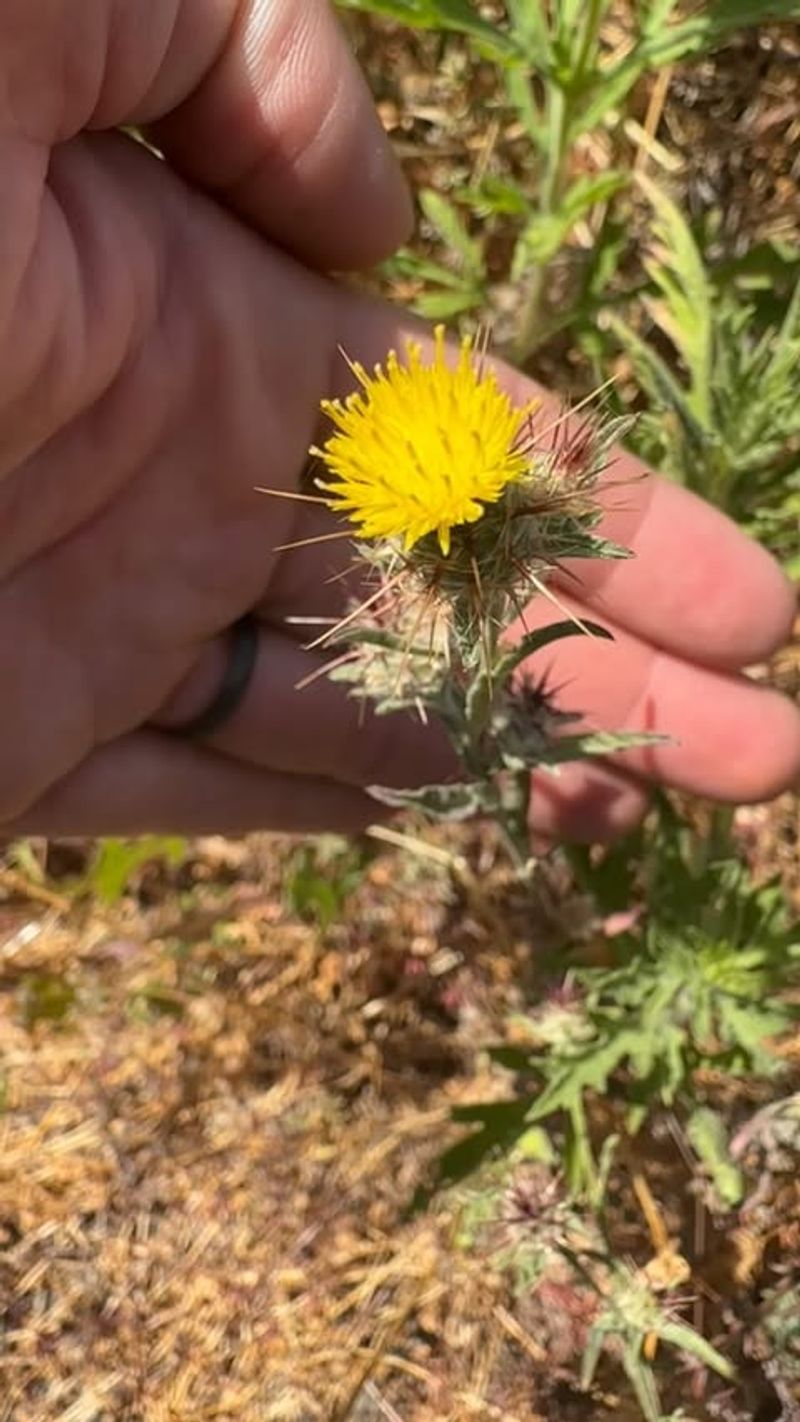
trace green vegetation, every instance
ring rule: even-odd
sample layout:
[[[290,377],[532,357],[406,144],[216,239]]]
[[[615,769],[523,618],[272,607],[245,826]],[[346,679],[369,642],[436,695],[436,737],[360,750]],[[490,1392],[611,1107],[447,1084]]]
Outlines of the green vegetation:
[[[344,5],[442,34],[442,50],[456,42],[496,78],[486,116],[514,114],[528,160],[480,164],[475,181],[420,188],[421,239],[385,266],[385,279],[412,293],[420,315],[500,329],[503,353],[548,372],[568,348],[584,389],[613,387],[606,397],[617,416],[635,417],[623,432],[629,446],[662,471],[710,500],[763,540],[795,575],[800,503],[800,248],[772,242],[726,252],[717,211],[689,214],[670,175],[648,176],[642,159],[652,152],[654,125],[633,124],[640,151],[632,152],[627,112],[636,87],[676,64],[713,52],[740,27],[800,16],[797,3],[714,3],[691,10],[670,0],[642,0],[630,10],[625,43],[608,43],[609,0],[509,0],[505,7],[477,6],[462,0],[345,0]],[[440,1158],[435,1188],[449,1188],[462,1203],[461,1243],[473,1248],[502,1214],[502,1199],[533,1160],[543,1179],[524,1240],[497,1256],[529,1296],[544,1286],[557,1260],[567,1290],[587,1294],[581,1385],[591,1391],[604,1352],[621,1364],[644,1418],[664,1422],[656,1359],[671,1347],[688,1363],[731,1379],[735,1371],[722,1339],[706,1340],[689,1323],[676,1280],[664,1292],[613,1252],[603,1223],[624,1162],[646,1158],[660,1132],[672,1132],[712,1215],[746,1214],[757,1180],[730,1141],[741,1084],[757,1096],[790,1075],[781,1044],[791,1040],[796,1016],[800,935],[778,881],[753,881],[728,816],[704,826],[692,806],[679,813],[663,800],[644,833],[610,852],[570,851],[568,864],[598,923],[626,914],[625,931],[607,938],[601,966],[586,959],[585,944],[564,942],[547,963],[548,990],[508,1024],[508,1040],[489,1052],[511,1088],[504,1098],[457,1108],[453,1118],[470,1130]],[[761,1330],[795,1376],[797,1343],[792,1324],[796,1292],[784,1284],[765,1309]],[[476,809],[455,788],[448,803],[427,793],[392,798],[436,819]],[[431,1190],[419,1190],[417,1208],[430,1204]],[[484,796],[479,807],[503,817]]]

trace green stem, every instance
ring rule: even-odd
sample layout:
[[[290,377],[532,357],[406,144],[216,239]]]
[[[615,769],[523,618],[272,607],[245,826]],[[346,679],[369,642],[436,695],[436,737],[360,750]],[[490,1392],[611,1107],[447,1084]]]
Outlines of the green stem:
[[[529,769],[509,774],[501,788],[501,806],[498,820],[505,837],[513,863],[521,879],[528,879],[535,864],[531,856],[529,814],[531,778]]]
[[[569,82],[565,87],[550,80],[548,87],[545,167],[537,207],[538,217],[549,217],[556,211],[566,182],[570,152],[570,135],[576,108],[576,99],[582,88],[587,69],[592,59],[606,5],[606,0],[590,0]],[[518,364],[523,365],[542,342],[542,305],[551,263],[540,263],[531,274],[527,295],[522,311],[513,356]]]
[[[582,84],[595,46],[597,42],[600,27],[606,7],[606,0],[589,0],[583,31],[573,73],[573,85],[576,89]]]
[[[554,83],[549,90],[547,112],[547,143],[545,167],[538,202],[538,216],[545,217],[552,215],[562,192],[565,178],[571,113],[567,93]],[[541,316],[543,300],[550,264],[540,263],[532,270],[513,352],[516,363],[523,365],[540,343]]]
[[[455,655],[468,666],[473,663],[475,679],[467,699],[467,717],[464,727],[464,744],[467,748],[467,763],[478,777],[494,778],[494,772],[485,764],[486,740],[498,702],[506,691],[507,676],[500,669],[503,653],[500,630],[506,619],[496,615],[496,609],[487,606],[477,618],[471,601],[463,607],[454,602]],[[529,823],[530,775],[528,769],[504,775],[497,787],[495,818],[504,836],[511,859],[521,881],[527,879],[532,869]],[[473,654],[477,636],[481,647],[479,667],[474,667]]]

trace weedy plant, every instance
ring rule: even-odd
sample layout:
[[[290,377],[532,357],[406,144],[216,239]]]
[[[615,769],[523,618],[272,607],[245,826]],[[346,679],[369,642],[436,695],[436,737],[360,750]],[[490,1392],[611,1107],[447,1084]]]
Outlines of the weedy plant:
[[[484,1246],[501,1221],[504,1240],[492,1254],[520,1294],[537,1298],[554,1334],[547,1348],[554,1365],[582,1357],[581,1382],[589,1391],[604,1352],[623,1368],[645,1419],[663,1422],[657,1355],[669,1350],[724,1379],[734,1379],[734,1366],[683,1317],[692,1291],[691,1266],[664,1235],[652,1264],[636,1270],[616,1255],[607,1227],[608,1196],[649,1152],[639,1137],[670,1129],[703,1190],[704,1207],[724,1220],[759,1194],[770,1169],[796,1173],[799,1144],[796,1094],[762,1109],[730,1140],[721,1101],[732,1080],[779,1081],[787,1068],[778,1041],[797,1022],[797,1007],[785,994],[798,975],[800,936],[777,883],[754,885],[721,826],[704,838],[681,821],[664,801],[659,822],[607,854],[601,867],[593,865],[593,850],[573,852],[575,875],[591,893],[600,919],[638,903],[644,912],[637,926],[606,944],[608,962],[599,968],[553,962],[554,983],[538,1005],[509,1024],[516,1045],[496,1047],[490,1055],[514,1078],[512,1099],[460,1107],[453,1116],[471,1131],[438,1160],[438,1187],[447,1186],[461,1211],[460,1244]],[[789,1299],[797,1292],[785,1284],[774,1312],[765,1311],[764,1327],[784,1374],[797,1348]],[[430,1191],[419,1191],[417,1205],[428,1202]]]
[[[769,313],[752,286],[749,257],[727,262],[633,158],[652,138],[625,110],[633,88],[648,73],[710,51],[743,26],[800,17],[800,0],[714,0],[702,6],[645,0],[624,7],[624,31],[609,0],[340,0],[341,8],[367,11],[448,36],[497,73],[491,104],[525,136],[528,159],[494,165],[491,154],[472,176],[419,194],[427,246],[392,259],[385,274],[416,282],[418,312],[429,318],[489,323],[502,347],[524,366],[557,334],[588,360],[597,386],[625,361],[616,419],[543,430],[534,410],[514,410],[471,341],[448,366],[441,331],[429,364],[415,345],[371,373],[353,366],[358,392],[326,408],[335,429],[322,450],[321,497],[356,527],[366,595],[324,640],[338,652],[331,672],[384,713],[412,709],[445,725],[465,770],[463,779],[413,791],[374,789],[378,799],[442,820],[487,813],[500,824],[520,872],[527,873],[530,770],[616,749],[631,741],[586,733],[527,668],[537,652],[565,635],[606,636],[601,627],[562,620],[508,645],[502,633],[566,557],[623,557],[599,535],[598,481],[613,440],[623,438],[663,471],[709,498],[773,547],[795,573],[800,489],[800,283]],[[522,1292],[557,1282],[574,1303],[587,1390],[604,1352],[621,1364],[645,1418],[664,1422],[654,1359],[657,1345],[730,1379],[732,1364],[686,1322],[676,1279],[665,1285],[616,1257],[602,1226],[609,1181],[669,1125],[712,1212],[737,1211],[749,1189],[746,1142],[758,1131],[784,1153],[797,1151],[797,1092],[761,1112],[731,1140],[719,1083],[780,1081],[786,1060],[775,1044],[793,1027],[800,940],[777,884],[754,884],[729,834],[696,835],[662,802],[647,831],[616,851],[571,853],[572,871],[601,917],[637,906],[640,915],[628,931],[606,941],[602,966],[565,951],[551,966],[551,987],[491,1054],[514,1081],[510,1099],[462,1107],[453,1114],[469,1131],[440,1159],[438,1185],[473,1188],[477,1223],[491,1222],[510,1173],[538,1161],[560,1185],[527,1219],[527,1233],[506,1250],[505,1262]],[[796,1351],[787,1284],[764,1324],[772,1345]]]
[[[591,1387],[603,1348],[611,1340],[646,1422],[669,1422],[663,1415],[657,1382],[650,1361],[658,1344],[664,1345],[678,1352],[685,1359],[693,1360],[729,1380],[735,1375],[732,1365],[694,1329],[682,1322],[677,1312],[661,1299],[643,1274],[616,1262],[611,1268],[604,1292],[602,1305],[592,1325],[583,1361],[581,1384],[587,1390]]]
[[[771,1290],[763,1301],[760,1323],[761,1333],[767,1349],[778,1395],[789,1417],[796,1404],[796,1389],[800,1376],[800,1293],[799,1289],[784,1286]]]
[[[116,904],[122,897],[139,871],[149,864],[161,861],[171,868],[179,867],[186,855],[186,842],[182,838],[154,835],[132,840],[109,837],[99,841],[84,879],[78,886],[79,892],[90,893],[107,906]]]
[[[453,364],[447,356],[444,329],[439,326],[429,362],[416,342],[409,342],[405,364],[393,353],[370,374],[357,363],[351,369],[361,388],[343,402],[324,402],[334,429],[324,447],[312,450],[328,472],[318,480],[324,501],[362,534],[355,551],[368,589],[363,601],[318,641],[346,649],[331,665],[330,676],[346,682],[380,714],[408,711],[436,719],[448,732],[464,773],[452,781],[411,790],[371,789],[385,804],[419,810],[432,819],[456,820],[484,812],[499,823],[520,872],[530,866],[529,811],[532,768],[556,769],[564,763],[651,741],[654,737],[588,732],[574,729],[581,716],[558,709],[546,685],[525,666],[533,655],[567,635],[609,636],[603,628],[571,617],[525,633],[510,647],[503,636],[534,593],[548,592],[547,581],[564,558],[625,558],[626,552],[599,535],[598,482],[619,424],[586,421],[570,428],[566,418],[545,428],[533,405],[517,410],[483,357],[466,337]]]
[[[485,1227],[501,1241],[494,1251],[486,1240],[495,1265],[509,1273],[515,1293],[538,1298],[541,1311],[540,1334],[557,1369],[580,1359],[580,1381],[585,1391],[592,1391],[603,1354],[610,1354],[622,1368],[647,1422],[665,1422],[654,1364],[658,1354],[676,1354],[678,1362],[711,1370],[727,1380],[735,1376],[731,1363],[680,1317],[681,1299],[670,1295],[653,1269],[637,1268],[616,1258],[600,1214],[587,1214],[568,1195],[563,1178],[552,1167],[532,1165],[518,1154],[512,1169],[512,1184],[504,1190],[502,1180],[464,1199],[461,1219],[471,1216],[470,1229]]]
[[[152,835],[131,839],[108,837],[101,840],[94,846],[85,872],[62,886],[69,895],[77,897],[91,897],[108,907],[117,904],[128,890],[135,887],[137,875],[150,864],[161,864],[170,869],[178,868],[186,857],[187,843],[183,838],[173,836]],[[46,884],[46,872],[35,850],[33,841],[22,839],[11,843],[6,852],[8,858],[35,888]]]
[[[777,883],[756,886],[730,845],[720,858],[665,807],[649,855],[629,846],[609,852],[605,878],[586,871],[587,855],[572,855],[602,912],[613,912],[621,900],[643,903],[642,925],[609,941],[605,967],[569,967],[535,1009],[512,1024],[519,1045],[497,1047],[492,1054],[497,1064],[517,1074],[518,1092],[513,1101],[461,1108],[456,1119],[479,1128],[451,1149],[440,1161],[441,1181],[457,1181],[499,1150],[508,1151],[534,1127],[546,1130],[535,1142],[543,1159],[561,1159],[567,1183],[575,1195],[599,1206],[608,1166],[595,1158],[589,1125],[590,1103],[602,1097],[617,1104],[620,1129],[633,1136],[664,1107],[674,1113],[724,1204],[736,1204],[744,1188],[720,1118],[710,1107],[701,1084],[705,1076],[777,1078],[785,1067],[773,1044],[797,1021],[797,1007],[786,1000],[786,987],[798,977],[800,933],[788,914],[783,894]]]
[[[322,464],[319,498],[356,529],[355,554],[365,586],[364,598],[319,640],[337,651],[328,671],[382,714],[411,711],[436,718],[447,729],[464,770],[461,778],[411,791],[372,787],[378,800],[444,820],[488,813],[501,827],[520,873],[529,873],[530,771],[618,748],[640,739],[581,733],[540,682],[524,675],[524,664],[545,646],[571,634],[605,636],[601,627],[561,620],[506,643],[505,630],[566,557],[625,556],[599,536],[598,480],[617,429],[592,422],[549,430],[538,427],[535,408],[515,409],[484,357],[464,338],[457,356],[449,357],[441,326],[428,359],[412,340],[403,361],[394,353],[371,373],[354,363],[355,391],[345,400],[324,403],[333,429],[324,445],[311,451]],[[796,1018],[783,994],[800,949],[775,885],[754,888],[737,858],[689,853],[683,828],[664,804],[655,858],[609,856],[597,896],[648,892],[643,927],[610,941],[608,963],[600,968],[574,964],[536,1008],[514,1024],[516,1042],[490,1054],[518,1079],[514,1099],[459,1109],[454,1118],[477,1128],[442,1157],[439,1184],[453,1184],[499,1154],[560,1162],[568,1194],[598,1219],[617,1144],[668,1109],[722,1206],[739,1202],[744,1186],[721,1120],[699,1085],[704,1075],[778,1074],[782,1063],[769,1046]],[[605,1253],[599,1273],[560,1242],[559,1253],[594,1292],[581,1379],[587,1390],[609,1340],[647,1419],[662,1418],[658,1387],[647,1350],[662,1342],[729,1378],[733,1367],[656,1292],[653,1281]],[[601,1097],[613,1105],[618,1128],[597,1153],[593,1138],[592,1105]],[[529,1268],[544,1246],[540,1230],[527,1263],[530,1287],[537,1283]],[[575,872],[592,870],[576,853]]]

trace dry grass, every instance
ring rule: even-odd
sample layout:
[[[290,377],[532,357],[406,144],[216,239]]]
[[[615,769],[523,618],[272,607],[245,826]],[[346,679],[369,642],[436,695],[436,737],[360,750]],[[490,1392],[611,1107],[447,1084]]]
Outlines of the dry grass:
[[[29,1420],[381,1417],[383,1385],[410,1409],[423,1397],[439,1416],[500,1416],[485,1399],[509,1336],[505,1286],[449,1246],[453,1220],[445,1213],[406,1223],[400,1218],[427,1161],[440,1148],[450,1103],[476,1090],[473,1037],[491,1029],[481,998],[510,1001],[511,965],[494,964],[478,925],[460,924],[476,943],[467,1004],[461,951],[444,958],[439,931],[449,911],[442,877],[420,884],[418,870],[377,859],[347,918],[327,939],[290,919],[280,904],[281,847],[256,839],[241,847],[201,843],[184,873],[182,910],[174,882],[145,881],[149,910],[131,902],[103,916],[78,904],[66,912],[24,902],[18,874],[7,891],[0,959],[0,1053],[4,1074],[0,1192],[3,1418]],[[62,1021],[30,1023],[31,1007],[51,981],[70,985]],[[410,916],[405,871],[425,904]]]

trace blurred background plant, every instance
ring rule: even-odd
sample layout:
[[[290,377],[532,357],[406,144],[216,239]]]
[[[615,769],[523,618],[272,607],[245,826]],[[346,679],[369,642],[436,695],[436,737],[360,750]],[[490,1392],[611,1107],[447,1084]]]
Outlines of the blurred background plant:
[[[434,253],[415,246],[385,264],[388,279],[410,280],[420,288],[412,302],[423,317],[464,317],[490,325],[498,347],[524,366],[566,332],[598,387],[619,373],[619,346],[628,358],[616,394],[617,407],[641,413],[630,443],[665,472],[702,493],[759,534],[795,571],[800,510],[800,281],[800,243],[765,242],[731,260],[719,211],[694,225],[667,192],[672,157],[655,138],[674,64],[708,54],[745,25],[800,18],[798,0],[719,0],[688,11],[675,0],[640,0],[620,22],[611,0],[511,0],[494,25],[468,0],[342,0],[342,8],[389,16],[405,24],[464,36],[478,63],[497,66],[498,80],[484,115],[489,136],[473,179],[419,191],[420,210]],[[517,121],[513,165],[494,151],[490,134],[509,112]],[[643,124],[626,113],[626,100],[647,76],[653,85]],[[647,166],[663,169],[658,182],[646,176]]]

